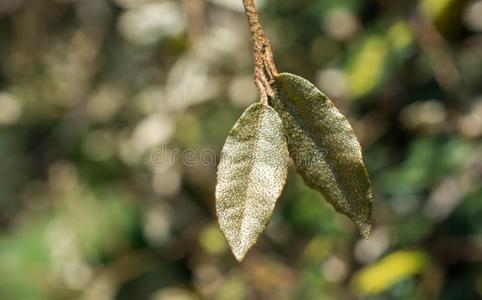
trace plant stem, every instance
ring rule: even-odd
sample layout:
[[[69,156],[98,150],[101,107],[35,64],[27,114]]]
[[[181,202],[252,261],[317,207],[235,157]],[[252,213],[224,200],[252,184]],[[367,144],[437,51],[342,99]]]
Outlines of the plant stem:
[[[274,92],[271,85],[273,82],[274,78],[278,73],[273,58],[272,46],[269,40],[265,34],[262,26],[259,20],[259,17],[253,0],[243,0],[243,5],[244,5],[253,41],[253,49],[255,61],[254,81],[260,93],[262,103],[267,104],[268,102],[268,96],[274,96]]]

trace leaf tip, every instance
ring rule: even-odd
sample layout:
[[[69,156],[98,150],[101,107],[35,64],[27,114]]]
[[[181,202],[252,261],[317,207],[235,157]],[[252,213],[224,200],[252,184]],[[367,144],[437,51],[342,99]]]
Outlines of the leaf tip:
[[[372,213],[372,200],[371,189],[370,187],[368,196],[364,199],[366,199],[365,204],[362,211],[352,219],[358,228],[361,236],[366,240],[367,240],[371,231],[372,227],[371,219]]]
[[[221,229],[227,241],[232,254],[238,262],[242,262],[249,251],[256,242],[257,238],[251,239],[249,237],[245,237],[238,235],[233,235],[228,229],[227,231],[221,222]]]
[[[246,247],[238,246],[239,247],[234,246],[232,247],[231,248],[232,252],[237,261],[239,262],[243,261],[247,253],[251,247],[252,246],[244,246]]]
[[[362,223],[357,224],[361,235],[365,240],[368,240],[369,236],[369,235],[371,231],[372,226],[370,222]]]
[[[235,257],[238,262],[242,262],[245,257],[246,253],[245,251],[245,253],[241,253],[233,252],[233,253]]]

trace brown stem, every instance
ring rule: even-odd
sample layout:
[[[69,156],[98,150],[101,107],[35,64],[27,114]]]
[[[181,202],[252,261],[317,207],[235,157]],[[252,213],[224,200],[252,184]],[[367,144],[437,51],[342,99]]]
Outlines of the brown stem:
[[[273,53],[271,44],[264,32],[253,0],[243,0],[243,2],[248,20],[248,22],[253,40],[253,49],[255,61],[254,81],[261,95],[261,100],[264,104],[268,104],[268,96],[274,96],[274,92],[271,85],[275,77],[278,73],[273,58]]]

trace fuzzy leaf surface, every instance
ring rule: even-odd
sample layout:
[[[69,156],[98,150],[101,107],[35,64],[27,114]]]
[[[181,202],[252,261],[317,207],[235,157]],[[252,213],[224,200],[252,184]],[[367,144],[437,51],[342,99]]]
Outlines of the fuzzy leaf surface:
[[[216,209],[221,229],[226,237],[234,255],[240,261],[254,244],[270,220],[275,204],[281,193],[286,180],[289,157],[287,145],[282,122],[277,112],[272,107],[257,103],[250,106],[244,113],[231,130],[223,148],[217,176],[216,197]]]
[[[270,103],[279,114],[283,122],[287,137],[288,148],[298,171],[307,185],[321,192],[325,199],[332,204],[337,211],[349,217],[358,227],[362,236],[367,238],[371,228],[371,216],[372,198],[370,181],[362,157],[361,147],[348,121],[333,104],[331,100],[308,81],[298,76],[287,73],[280,73],[275,79],[276,96],[270,99]]]

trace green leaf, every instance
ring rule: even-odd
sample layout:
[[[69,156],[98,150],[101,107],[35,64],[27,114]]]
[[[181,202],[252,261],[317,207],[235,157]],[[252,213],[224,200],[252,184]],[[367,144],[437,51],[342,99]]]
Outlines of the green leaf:
[[[362,236],[367,238],[371,228],[370,220],[372,201],[370,180],[362,159],[361,147],[348,121],[337,109],[330,100],[308,81],[298,76],[287,73],[281,73],[275,79],[276,96],[270,99],[271,104],[279,114],[283,122],[287,137],[288,147],[297,169],[307,185],[321,192],[324,197],[334,206],[337,211],[346,215],[357,225]]]
[[[275,204],[281,193],[286,180],[289,155],[281,119],[273,108],[259,103],[250,106],[237,122],[231,131],[222,150],[220,163],[218,169],[218,182],[216,188],[216,208],[220,225],[237,260],[241,261],[247,252],[253,245],[270,220]]]

